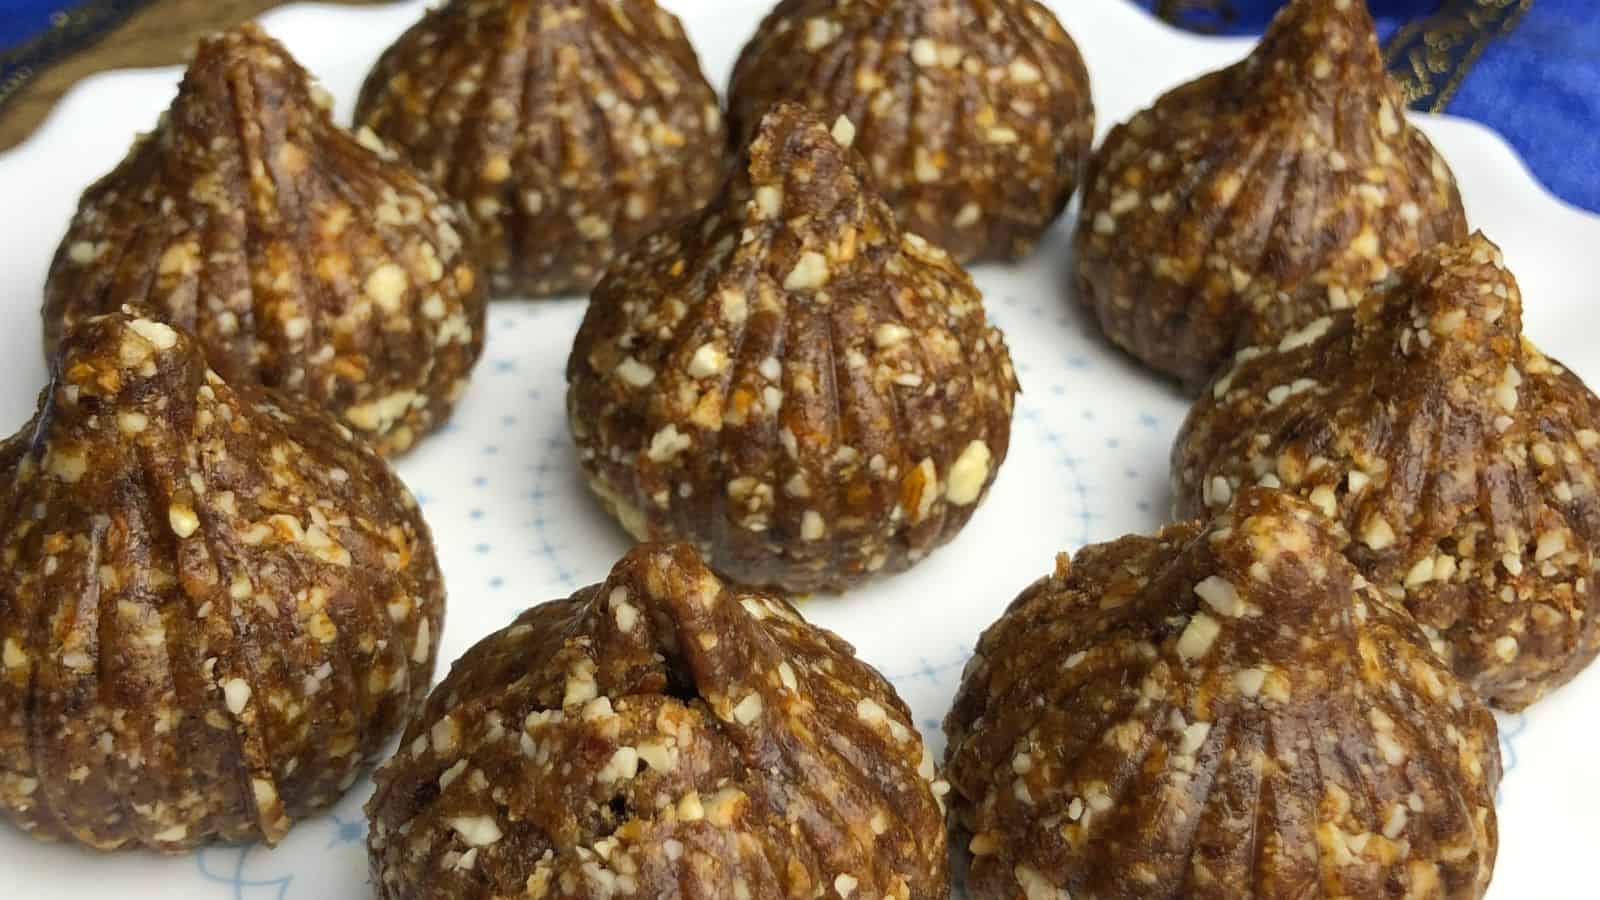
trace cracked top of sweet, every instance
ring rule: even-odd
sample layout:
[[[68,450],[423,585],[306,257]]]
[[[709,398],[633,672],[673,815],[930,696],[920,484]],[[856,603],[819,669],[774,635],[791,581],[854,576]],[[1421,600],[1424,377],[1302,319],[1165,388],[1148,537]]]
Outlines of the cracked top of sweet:
[[[599,900],[615,896],[772,900],[823,895],[938,900],[950,895],[941,780],[906,707],[886,681],[835,635],[810,625],[779,595],[722,584],[687,545],[646,544],[629,551],[603,583],[526,611],[514,624],[479,643],[456,663],[404,737],[399,753],[376,774],[377,792],[368,807],[373,881],[384,900],[558,896]]]

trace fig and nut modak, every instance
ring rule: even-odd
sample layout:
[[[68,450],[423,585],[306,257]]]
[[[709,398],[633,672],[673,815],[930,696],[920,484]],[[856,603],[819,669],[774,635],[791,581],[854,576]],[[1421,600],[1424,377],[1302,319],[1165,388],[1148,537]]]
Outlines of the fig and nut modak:
[[[1197,388],[1241,346],[1273,340],[1332,310],[1352,307],[1371,283],[1383,279],[1421,249],[1466,236],[1466,222],[1452,173],[1424,135],[1405,120],[1402,94],[1388,76],[1364,0],[1292,0],[1277,15],[1254,53],[1240,63],[1181,86],[1111,131],[1090,162],[1074,249],[1073,285],[1078,301],[1092,310],[1107,337],[1149,367]]]
[[[1543,355],[1521,336],[1521,293],[1493,243],[1478,236],[1423,253],[1354,311],[1334,311],[1271,345],[1247,348],[1198,400],[1176,442],[1171,462],[1177,512],[1188,517],[1220,511],[1243,486],[1265,482],[1297,493],[1355,535],[1347,555],[1370,581],[1406,605],[1462,677],[1500,708],[1520,709],[1576,675],[1600,649],[1600,400],[1575,374]]]
[[[856,129],[855,145],[868,162],[874,182],[905,228],[947,250],[958,262],[1019,258],[1028,254],[1064,209],[1078,182],[1093,141],[1094,116],[1087,71],[1075,44],[1051,12],[1036,0],[781,0],[740,55],[729,90],[730,126],[737,142],[752,138],[768,108],[780,101],[800,102],[829,122],[844,114]]]
[[[399,454],[447,420],[483,348],[485,300],[458,210],[368,135],[358,141],[330,121],[329,99],[278,43],[251,24],[202,41],[175,100],[152,134],[140,138],[118,167],[87,190],[50,270],[43,310],[47,355],[74,322],[133,304],[197,337],[216,371],[232,383],[256,382],[302,396],[329,411],[386,454]]]
[[[484,262],[496,295],[547,296],[589,292],[612,258],[640,237],[701,208],[719,186],[727,159],[725,132],[717,99],[677,18],[650,0],[451,0],[416,23],[380,58],[361,92],[355,116],[462,201],[479,227]]]
[[[605,582],[530,609],[461,658],[408,729],[398,754],[376,773],[377,792],[368,806],[372,879],[382,900],[558,896],[586,900],[621,896],[769,900],[824,896],[943,900],[950,893],[941,780],[906,707],[890,685],[835,635],[809,624],[780,596],[722,584],[687,545],[642,545],[620,560]]]
[[[80,321],[67,330],[37,416],[0,448],[0,813],[36,837],[108,850],[137,845],[172,853],[215,841],[280,841],[294,821],[323,810],[342,796],[421,702],[431,681],[445,594],[429,533],[410,495],[381,458],[331,417],[250,384],[229,384],[208,368],[198,340],[163,323],[119,312]]]
[[[901,229],[874,190],[842,117],[830,128],[801,106],[780,103],[763,118],[737,175],[703,214],[647,238],[619,260],[594,293],[567,366],[569,422],[590,487],[637,539],[675,539],[695,543],[713,567],[738,581],[795,590],[842,589],[880,572],[902,571],[956,535],[980,503],[1007,453],[1016,380],[1001,334],[986,321],[981,296],[968,275],[941,249]]]
[[[1028,589],[982,637],[946,723],[952,811],[973,855],[967,886],[974,900],[1078,897],[1113,898],[1480,898],[1488,887],[1498,847],[1494,796],[1501,772],[1495,719],[1471,689],[1454,676],[1408,613],[1365,580],[1340,552],[1348,536],[1311,506],[1287,494],[1252,486],[1206,528],[1191,522],[1085,549]]]

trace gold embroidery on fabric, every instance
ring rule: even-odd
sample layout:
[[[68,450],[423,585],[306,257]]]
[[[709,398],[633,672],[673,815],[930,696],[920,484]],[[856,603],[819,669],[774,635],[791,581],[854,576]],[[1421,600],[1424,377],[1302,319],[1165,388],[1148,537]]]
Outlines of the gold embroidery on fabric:
[[[1385,48],[1386,64],[1400,85],[1408,104],[1414,108],[1434,112],[1442,111],[1453,98],[1462,81],[1491,42],[1514,29],[1534,0],[1448,0],[1438,12],[1408,24],[1393,35]]]

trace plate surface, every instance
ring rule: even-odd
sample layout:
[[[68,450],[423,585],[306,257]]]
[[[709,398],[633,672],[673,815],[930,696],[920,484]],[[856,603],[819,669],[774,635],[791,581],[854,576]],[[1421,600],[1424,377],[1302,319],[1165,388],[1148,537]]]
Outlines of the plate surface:
[[[1160,525],[1168,507],[1167,452],[1187,407],[1178,393],[1109,348],[1066,298],[1063,287],[1070,220],[1064,220],[1025,264],[975,268],[991,317],[1006,331],[1023,385],[1008,459],[986,503],[960,538],[912,571],[847,596],[805,601],[809,618],[840,633],[897,684],[939,757],[944,743],[938,727],[975,638],[1025,585],[1051,569],[1054,553]],[[488,348],[452,425],[401,462],[399,470],[425,506],[449,581],[450,603],[441,660],[450,660],[524,608],[602,579],[627,542],[581,488],[564,420],[564,365],[582,302],[500,302],[491,309]],[[0,158],[0,315],[0,429],[25,423],[45,378],[37,315],[46,268],[84,187],[119,161],[135,131],[150,128],[175,91],[177,69],[96,75],[71,93],[33,140]],[[0,882],[43,900],[185,897],[243,900],[312,900],[369,897],[361,808],[371,786],[364,781],[329,815],[300,824],[278,849],[219,847],[171,860],[134,852],[100,857],[66,847],[40,845],[0,823]],[[1600,218],[1564,205],[1540,188],[1506,144],[1488,130],[1458,119],[1418,117],[1458,174],[1471,222],[1500,244],[1525,291],[1527,334],[1594,384],[1600,382],[1594,291],[1600,282]],[[1499,812],[1501,843],[1492,898],[1593,896],[1587,867],[1600,831],[1600,768],[1592,764],[1600,723],[1582,708],[1600,706],[1599,666],[1523,715],[1500,717],[1505,769]],[[1056,0],[1053,5],[1088,60],[1102,133],[1172,85],[1243,56],[1250,41],[1195,38],[1167,28],[1121,0]],[[372,9],[308,5],[281,8],[262,21],[335,96],[346,120],[362,77],[380,51],[422,13],[422,1]],[[724,86],[735,56],[769,4],[768,0],[664,0],[683,19],[714,85]]]

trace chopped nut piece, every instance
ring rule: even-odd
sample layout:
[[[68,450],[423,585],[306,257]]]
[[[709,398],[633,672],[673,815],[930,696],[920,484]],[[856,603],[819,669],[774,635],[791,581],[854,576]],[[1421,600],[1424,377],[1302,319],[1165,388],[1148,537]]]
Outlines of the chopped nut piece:
[[[230,712],[236,715],[242,714],[252,694],[252,689],[247,682],[240,678],[233,678],[224,684],[224,692],[227,706]]]
[[[1297,476],[1283,482],[1356,537],[1348,556],[1369,581],[1403,600],[1420,624],[1432,630],[1456,672],[1494,705],[1519,710],[1572,678],[1600,652],[1600,492],[1600,448],[1584,446],[1583,432],[1600,422],[1600,399],[1569,371],[1544,358],[1521,334],[1521,293],[1493,244],[1478,236],[1425,251],[1353,309],[1333,311],[1330,324],[1307,343],[1287,342],[1248,351],[1221,377],[1228,390],[1203,392],[1179,435],[1171,457],[1178,514],[1200,516],[1220,510],[1213,484],[1252,477],[1266,466]],[[1274,398],[1276,387],[1305,381],[1323,386]],[[1521,650],[1509,656],[1497,650],[1502,637],[1514,637]],[[1420,330],[1420,323],[1450,322],[1449,329]]]
[[[375,153],[334,124],[327,109],[316,104],[309,76],[282,47],[252,24],[202,41],[171,107],[156,128],[115,169],[86,191],[47,279],[44,314],[46,355],[55,354],[63,333],[78,321],[133,305],[197,336],[216,372],[232,384],[256,382],[298,394],[357,427],[380,452],[397,456],[446,421],[483,347],[485,302],[475,262],[459,233],[467,227],[456,209],[408,167]],[[173,345],[173,330],[158,320],[139,319],[126,352],[159,352]],[[367,428],[355,422],[379,398],[404,394],[417,401]],[[118,247],[86,259],[82,245]]]
[[[1093,138],[1094,118],[1087,71],[1076,46],[1049,9],[1034,0],[812,0],[779,4],[743,49],[729,88],[730,131],[741,145],[759,132],[761,116],[780,101],[803,104],[832,126],[838,144],[859,149],[902,227],[946,249],[958,262],[1025,257],[1064,209],[1077,184]]]
[[[952,820],[971,840],[970,895],[985,898],[1149,897],[1209,900],[1316,896],[1480,898],[1488,886],[1498,844],[1494,800],[1501,770],[1495,719],[1431,649],[1428,637],[1402,607],[1368,584],[1342,555],[1347,539],[1339,526],[1289,494],[1248,486],[1207,528],[1192,522],[1170,526],[1155,537],[1132,536],[1060,557],[1055,574],[1029,587],[982,637],[945,723]],[[1317,847],[1359,838],[1394,842],[1383,853],[1332,853]],[[1048,764],[1017,765],[1018,746]],[[1251,615],[1214,614],[1219,607],[1250,606]],[[1417,865],[1437,880],[1414,881]],[[1086,653],[1089,659],[1068,669],[1063,662]]]
[[[594,293],[568,362],[568,417],[589,485],[635,537],[699,541],[715,568],[744,583],[778,585],[796,591],[846,588],[881,572],[902,571],[957,534],[973,514],[1005,459],[1017,382],[1001,334],[988,324],[976,286],[948,256],[900,231],[887,207],[874,195],[859,155],[842,146],[823,122],[792,103],[769,113],[724,193],[696,217],[646,238],[618,260]]]
[[[990,480],[991,453],[987,445],[981,440],[971,441],[950,467],[946,496],[950,502],[959,506],[975,503]]]
[[[199,528],[200,523],[193,509],[183,504],[175,503],[169,507],[168,513],[169,523],[175,535],[181,539],[190,537]]]
[[[784,289],[790,291],[806,291],[815,290],[826,285],[830,274],[826,258],[820,253],[813,251],[804,251],[784,282]]]
[[[1294,0],[1283,7],[1250,57],[1171,91],[1107,135],[1089,164],[1073,259],[1076,300],[1093,310],[1105,335],[1151,368],[1196,388],[1245,345],[1303,341],[1313,337],[1319,319],[1426,247],[1466,237],[1466,222],[1454,178],[1425,136],[1395,114],[1403,99],[1387,73],[1366,3]],[[1131,189],[1133,197],[1163,198],[1143,205],[1121,201]]]
[[[919,900],[948,897],[950,884],[941,792],[945,791],[905,705],[877,672],[855,658],[843,640],[809,624],[780,596],[721,584],[688,545],[645,544],[628,552],[603,583],[528,610],[466,653],[412,721],[401,746],[423,739],[431,721],[452,722],[449,752],[402,752],[376,771],[376,792],[367,807],[372,878],[379,900],[488,900],[522,893],[523,885],[560,885],[569,900],[675,897],[685,900],[787,900],[832,890],[841,897]],[[578,672],[595,688],[583,708],[561,704]],[[477,847],[476,871],[436,864],[440,858]],[[628,889],[594,877],[600,859]],[[626,627],[617,615],[625,608],[636,610]]]
[[[471,816],[449,819],[449,824],[465,843],[472,847],[480,847],[492,845],[503,837],[503,833],[495,819],[489,816]]]
[[[61,336],[55,381],[32,420],[0,448],[0,587],[0,815],[41,840],[70,841],[103,851],[140,846],[173,853],[217,842],[281,841],[294,822],[334,805],[423,700],[434,666],[433,640],[443,618],[444,588],[427,529],[407,491],[385,462],[325,413],[249,383],[233,385],[209,371],[200,342],[187,332],[124,312],[80,319]],[[132,344],[160,350],[130,365],[125,349]]]
[[[472,210],[491,286],[497,295],[544,296],[588,292],[613,257],[641,237],[700,208],[714,193],[724,172],[726,136],[716,97],[677,18],[651,0],[565,0],[561,2],[452,0],[426,14],[384,53],[368,77],[357,102],[356,121],[381,137]]]

